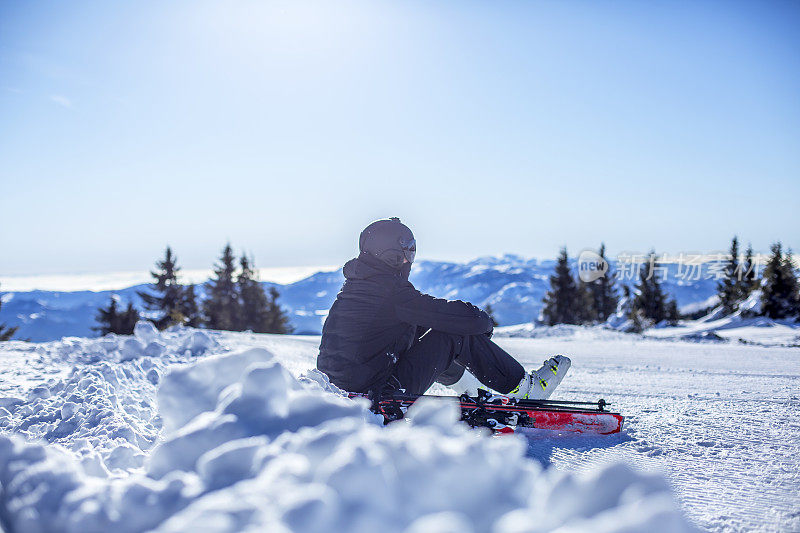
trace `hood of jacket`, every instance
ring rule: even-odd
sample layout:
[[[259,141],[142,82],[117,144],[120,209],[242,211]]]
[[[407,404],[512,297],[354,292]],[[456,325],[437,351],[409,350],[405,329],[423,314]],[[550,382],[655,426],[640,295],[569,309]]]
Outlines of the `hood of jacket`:
[[[375,278],[381,276],[390,276],[406,280],[408,279],[410,273],[411,263],[406,263],[399,269],[393,268],[382,261],[367,254],[360,254],[359,256],[348,261],[343,268],[343,274],[346,279],[350,280]]]

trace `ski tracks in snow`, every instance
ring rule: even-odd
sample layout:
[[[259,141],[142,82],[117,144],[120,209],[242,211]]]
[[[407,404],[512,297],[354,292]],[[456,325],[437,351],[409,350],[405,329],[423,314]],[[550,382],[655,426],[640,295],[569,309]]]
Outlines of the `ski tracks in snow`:
[[[555,340],[522,342],[515,339],[500,342],[514,353],[523,353],[531,365],[538,362],[538,354],[565,352],[573,358],[573,374],[565,379],[559,397],[569,399],[602,396],[626,416],[627,439],[615,444],[587,442],[586,447],[553,445],[552,453],[545,460],[560,469],[579,470],[621,458],[642,468],[662,470],[673,485],[686,514],[704,529],[714,531],[800,531],[800,364],[800,349],[678,342],[631,341],[559,342]],[[535,458],[542,445],[533,443]]]

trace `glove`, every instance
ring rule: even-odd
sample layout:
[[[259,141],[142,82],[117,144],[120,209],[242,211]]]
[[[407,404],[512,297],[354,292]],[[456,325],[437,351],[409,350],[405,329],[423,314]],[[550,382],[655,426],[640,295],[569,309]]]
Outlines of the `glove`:
[[[493,322],[490,316],[484,311],[478,307],[470,303],[467,303],[476,314],[477,315],[483,317],[487,321],[488,325],[488,330],[483,334],[490,338],[491,338],[493,333]]]
[[[491,338],[493,334],[493,329],[494,325],[492,320],[489,314],[482,310],[479,310],[482,315],[484,316],[487,321],[489,329],[484,333],[488,338]]]

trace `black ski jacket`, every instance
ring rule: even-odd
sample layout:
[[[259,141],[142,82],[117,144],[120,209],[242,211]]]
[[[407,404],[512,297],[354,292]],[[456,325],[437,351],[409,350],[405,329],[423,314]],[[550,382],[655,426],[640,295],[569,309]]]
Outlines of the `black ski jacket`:
[[[492,332],[492,320],[484,311],[466,302],[441,299],[420,293],[408,280],[410,265],[406,264],[404,270],[398,270],[369,255],[364,254],[346,263],[343,269],[345,282],[330,310],[323,327],[317,368],[329,376],[332,382],[341,388],[353,392],[365,392],[384,383],[391,374],[395,363],[415,340],[417,327],[461,335],[474,335]]]

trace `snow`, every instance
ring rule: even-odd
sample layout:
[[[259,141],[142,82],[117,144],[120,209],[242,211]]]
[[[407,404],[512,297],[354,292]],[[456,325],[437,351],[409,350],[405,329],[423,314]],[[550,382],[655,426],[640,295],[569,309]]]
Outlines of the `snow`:
[[[620,435],[581,437],[540,433],[495,437],[458,423],[456,403],[445,400],[417,404],[407,420],[384,427],[362,402],[348,399],[313,368],[319,337],[281,336],[174,329],[161,333],[142,323],[133,337],[71,338],[44,344],[9,342],[0,344],[0,523],[6,531],[341,531],[689,531],[696,527],[714,531],[788,531],[800,528],[797,504],[800,427],[797,421],[800,348],[658,339],[595,328],[562,327],[527,338],[496,338],[530,369],[555,352],[572,357],[572,368],[556,395],[564,399],[605,398],[626,415],[626,430]]]
[[[159,333],[150,323],[139,322],[133,337],[109,336],[99,339],[66,339],[60,342],[37,346],[24,343],[6,343],[13,347],[30,350],[16,353],[29,357],[36,353],[37,365],[12,364],[14,351],[0,354],[6,361],[4,376],[8,378],[6,386],[11,387],[16,376],[19,384],[17,391],[28,390],[25,397],[6,397],[0,404],[0,428],[6,432],[23,434],[30,439],[40,439],[72,450],[90,475],[102,477],[123,473],[142,466],[147,452],[153,447],[160,433],[162,422],[156,406],[155,396],[160,377],[170,363],[189,356],[200,355],[215,344],[206,331],[180,329]],[[50,366],[58,377],[42,380],[42,368]]]
[[[640,335],[624,333],[616,328],[608,326],[592,327],[561,324],[553,326],[545,326],[529,323],[495,328],[495,335],[508,337],[539,338],[552,337],[593,340],[598,339],[607,340],[641,338],[684,340],[696,342],[720,342],[779,346],[800,347],[800,323],[790,319],[777,320],[764,317],[750,317],[742,318],[739,313],[731,316],[722,316],[717,312],[712,312],[709,316],[696,320],[681,320],[677,326],[668,326],[664,324],[646,330]]]
[[[646,335],[655,338],[700,338],[704,335],[722,340],[756,344],[800,346],[800,325],[792,320],[775,320],[764,317],[741,318],[737,317],[724,317],[714,320],[686,321],[676,327],[647,330]]]
[[[717,306],[720,302],[719,296],[715,294],[702,301],[694,302],[683,305],[679,307],[680,314],[690,314]]]

